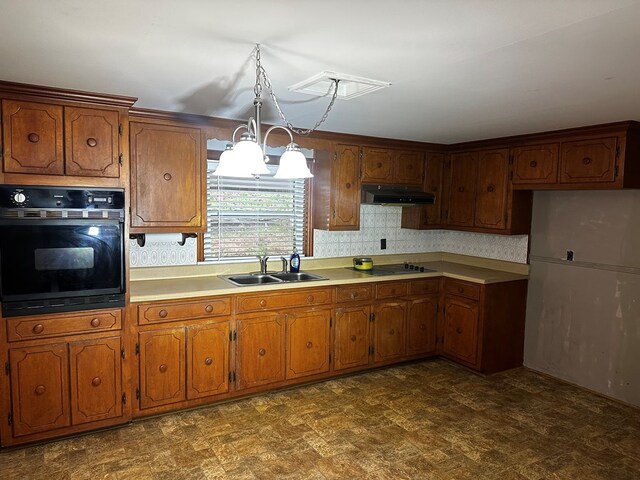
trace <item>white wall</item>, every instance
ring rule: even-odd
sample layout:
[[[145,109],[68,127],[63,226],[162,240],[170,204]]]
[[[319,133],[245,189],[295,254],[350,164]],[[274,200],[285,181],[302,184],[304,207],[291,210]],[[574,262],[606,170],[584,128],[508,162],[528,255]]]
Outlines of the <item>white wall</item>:
[[[531,240],[530,275],[527,309],[525,345],[525,365],[640,407],[640,191],[580,191],[575,192],[535,192]],[[564,261],[566,250],[573,250],[575,261]]]

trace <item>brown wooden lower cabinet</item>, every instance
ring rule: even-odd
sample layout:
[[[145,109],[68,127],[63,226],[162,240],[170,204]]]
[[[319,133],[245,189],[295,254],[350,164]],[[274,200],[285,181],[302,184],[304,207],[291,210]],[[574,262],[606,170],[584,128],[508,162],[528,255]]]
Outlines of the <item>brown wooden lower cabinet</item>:
[[[373,335],[373,353],[375,362],[389,362],[406,355],[406,302],[388,302],[375,305],[374,310]]]
[[[290,379],[328,372],[330,365],[330,342],[330,329],[331,313],[328,309],[304,313],[286,314],[286,325],[287,351],[286,378]]]
[[[229,370],[229,325],[227,321],[219,323],[200,325],[187,328],[187,398],[192,399],[205,397],[227,392],[229,388],[228,374]]]
[[[407,317],[407,354],[411,355],[436,353],[436,334],[438,311],[438,294],[432,294],[419,299],[410,300],[408,304]]]
[[[334,370],[341,370],[368,365],[370,356],[370,339],[371,305],[360,305],[362,306],[343,307],[335,309],[334,346]]]
[[[475,365],[477,361],[478,347],[478,326],[479,318],[478,303],[477,301],[450,295],[446,295],[444,303],[444,312],[443,353],[447,355],[471,364]]]

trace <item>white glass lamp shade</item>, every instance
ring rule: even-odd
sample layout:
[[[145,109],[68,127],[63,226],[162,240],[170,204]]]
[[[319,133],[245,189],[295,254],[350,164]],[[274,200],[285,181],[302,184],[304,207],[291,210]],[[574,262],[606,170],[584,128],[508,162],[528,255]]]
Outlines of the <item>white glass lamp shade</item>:
[[[227,144],[225,151],[221,154],[218,166],[212,174],[216,176],[247,178],[252,178],[253,176],[247,169],[243,169],[241,164],[237,160],[236,153],[232,145],[233,144]]]
[[[306,158],[295,143],[290,143],[281,157],[279,167],[273,178],[280,179],[312,178],[313,176],[307,165]]]
[[[270,173],[264,161],[264,154],[259,144],[255,141],[255,137],[251,135],[243,134],[239,142],[234,147],[234,154],[236,163],[240,164],[243,172],[247,172],[251,175],[265,175]]]

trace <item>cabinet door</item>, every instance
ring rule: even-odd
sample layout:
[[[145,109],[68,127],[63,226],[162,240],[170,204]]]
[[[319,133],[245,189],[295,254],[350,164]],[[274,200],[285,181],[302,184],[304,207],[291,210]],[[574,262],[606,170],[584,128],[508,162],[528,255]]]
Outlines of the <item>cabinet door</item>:
[[[185,400],[185,334],[183,328],[172,329],[143,332],[139,333],[140,359],[140,409],[149,408]]]
[[[429,295],[427,297],[410,301],[408,306],[407,321],[407,354],[411,355],[418,354],[425,354],[435,352],[436,348],[437,300],[437,295]]]
[[[578,141],[563,142],[561,148],[560,171],[560,183],[592,183],[613,182],[616,176],[615,169],[618,149],[617,144],[617,137],[609,137]]]
[[[508,160],[508,150],[503,148],[498,150],[484,151],[478,153],[477,191],[474,223],[476,227],[496,229],[506,229],[507,190],[508,186],[507,178]]]
[[[518,147],[512,149],[513,165],[513,174],[512,181],[513,185],[552,184],[557,183],[558,179],[558,162],[559,146],[556,142],[551,144],[537,145],[529,145]]]
[[[72,424],[79,424],[122,416],[122,392],[121,379],[122,375],[121,362],[121,344],[120,337],[104,339],[70,343],[71,401]]]
[[[394,153],[394,183],[405,185],[423,186],[424,170],[424,156],[422,152],[414,151],[398,151]]]
[[[196,228],[203,226],[202,200],[203,188],[202,168],[203,160],[206,156],[202,146],[200,129],[194,128],[131,122],[130,126],[131,150],[131,227]]]
[[[478,337],[478,302],[460,297],[450,296],[445,296],[445,307],[443,353],[471,364],[475,364],[477,359]]]
[[[457,153],[451,155],[449,186],[449,205],[447,222],[449,225],[474,227],[475,200],[476,194],[477,172],[478,167],[477,162],[478,157],[476,152],[469,153]]]
[[[63,110],[61,106],[18,101],[2,100],[3,147],[4,173],[17,173],[59,175],[64,174],[63,143]]]
[[[285,379],[285,324],[284,317],[276,313],[263,313],[259,316],[242,318],[237,320],[236,369],[236,389],[248,388],[281,381]]]
[[[362,182],[374,184],[392,184],[394,181],[394,161],[392,151],[387,149],[370,147],[363,147],[363,156],[362,161],[363,165],[362,172]]]
[[[220,323],[191,327],[187,329],[187,398],[192,399],[214,395],[228,391],[229,351],[229,322]]]
[[[287,361],[286,370],[287,379],[296,378],[329,371],[329,350],[330,310],[322,310],[299,314],[286,314]]]
[[[383,362],[405,356],[406,350],[406,304],[402,302],[378,304],[375,308],[374,333],[374,360],[377,362]]]
[[[119,155],[119,120],[118,111],[70,107],[65,107],[64,112],[65,136],[65,174],[70,175],[105,177],[119,177],[120,172]]]
[[[335,315],[334,363],[334,370],[340,370],[369,364],[369,358],[370,336],[369,332],[370,318],[371,311],[369,306],[359,306],[361,307],[341,308],[336,310]]]
[[[334,169],[333,188],[331,192],[332,208],[330,223],[330,228],[355,230],[359,229],[361,188],[360,185],[360,166],[359,147],[352,145],[337,145]]]
[[[14,436],[21,436],[54,429],[70,425],[69,380],[67,344],[57,344],[23,348],[14,348],[9,351],[10,361],[13,428]]]
[[[432,205],[425,205],[421,207],[424,211],[424,220],[423,222],[425,226],[436,226],[440,225],[442,221],[441,217],[443,204],[442,187],[445,155],[441,153],[426,153],[424,190],[435,195],[435,203]]]

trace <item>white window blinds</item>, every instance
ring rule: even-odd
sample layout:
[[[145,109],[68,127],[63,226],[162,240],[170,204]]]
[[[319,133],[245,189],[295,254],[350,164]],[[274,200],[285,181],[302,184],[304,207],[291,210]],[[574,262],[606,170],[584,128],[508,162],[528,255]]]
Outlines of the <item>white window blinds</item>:
[[[289,256],[295,246],[302,257],[304,251],[306,230],[307,184],[304,180],[277,180],[270,177],[262,177],[258,179],[219,177],[212,175],[219,162],[210,160],[208,164],[207,175],[207,231],[204,236],[204,261],[214,261],[238,259],[260,255],[279,256]],[[269,165],[270,172],[275,173],[277,166]]]

